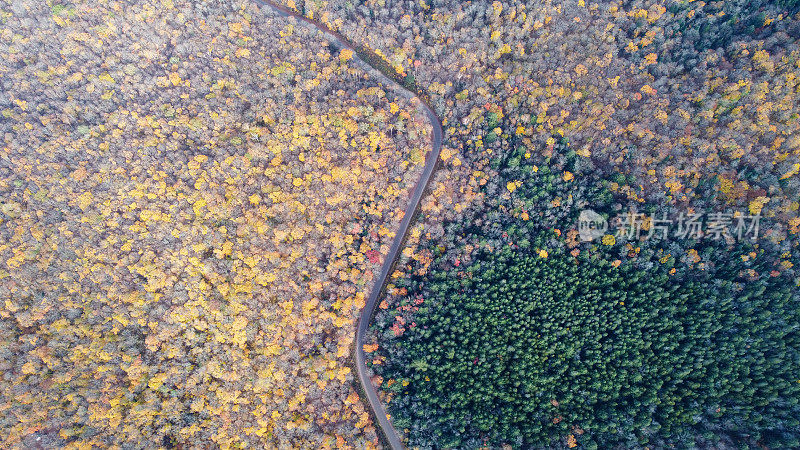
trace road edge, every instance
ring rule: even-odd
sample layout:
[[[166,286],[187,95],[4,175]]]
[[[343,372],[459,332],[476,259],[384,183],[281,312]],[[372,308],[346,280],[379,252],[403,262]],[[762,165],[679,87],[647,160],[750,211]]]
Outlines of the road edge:
[[[314,27],[335,39],[340,46],[352,50],[361,62],[383,74],[387,79],[418,100],[432,126],[432,147],[426,156],[423,172],[417,181],[389,251],[382,265],[380,273],[368,297],[357,322],[354,355],[355,366],[363,393],[367,398],[372,414],[377,422],[387,444],[394,450],[400,450],[404,448],[401,438],[389,419],[385,409],[380,401],[377,391],[370,379],[366,365],[366,357],[363,347],[369,324],[375,312],[378,300],[384,292],[390,275],[396,264],[411,224],[418,213],[421,201],[440,162],[439,158],[443,136],[441,121],[430,106],[428,97],[417,88],[401,81],[395,72],[386,73],[392,69],[386,64],[380,64],[381,59],[369,48],[352,43],[339,33],[320,23],[282,5],[274,3],[270,0],[252,0],[257,4],[268,7],[282,17],[293,17]]]

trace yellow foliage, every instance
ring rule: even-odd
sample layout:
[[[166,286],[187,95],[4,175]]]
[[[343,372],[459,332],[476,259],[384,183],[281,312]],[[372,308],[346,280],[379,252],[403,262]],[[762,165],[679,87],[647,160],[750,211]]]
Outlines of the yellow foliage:
[[[353,51],[349,49],[342,49],[339,54],[339,59],[344,62],[349,60],[352,59],[353,55]]]
[[[770,197],[760,196],[750,202],[748,206],[751,215],[757,215],[761,213],[761,211],[766,203],[770,201]]]
[[[780,178],[782,180],[790,178],[792,176],[797,175],[800,171],[800,163],[795,163],[790,170],[783,174]]]
[[[27,375],[34,374],[36,371],[36,366],[31,362],[29,361],[22,365],[22,372]]]
[[[364,344],[363,347],[364,352],[369,353],[371,353],[377,350],[378,348],[378,344],[376,343],[374,344]]]
[[[92,202],[93,200],[93,196],[91,192],[87,191],[80,195],[77,200],[78,200],[78,206],[79,206],[81,210],[86,211],[89,206]]]
[[[509,192],[513,193],[518,187],[522,185],[522,183],[519,179],[514,181],[508,182],[506,186]]]
[[[493,9],[496,15],[497,14],[498,15],[502,13],[503,7],[502,3],[498,1],[494,1],[492,4]]]

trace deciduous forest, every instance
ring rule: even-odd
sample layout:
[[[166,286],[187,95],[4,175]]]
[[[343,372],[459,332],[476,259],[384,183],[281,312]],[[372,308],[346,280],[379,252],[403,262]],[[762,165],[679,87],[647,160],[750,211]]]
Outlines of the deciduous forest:
[[[379,425],[364,392],[377,391],[396,432],[407,448],[800,448],[800,5],[795,0],[701,1],[275,0],[308,23],[254,1],[0,0],[0,445],[4,448],[388,448],[387,430]],[[436,170],[417,210],[408,201],[424,171],[435,125],[420,107],[424,101],[438,115],[444,134]],[[607,225],[592,237],[580,225],[586,217]],[[355,341],[358,320],[370,321],[366,342]],[[319,28],[334,30],[358,50],[344,48]],[[405,214],[414,214],[408,234],[396,234]],[[364,305],[375,290],[381,295],[374,315]],[[366,352],[366,368],[356,367],[353,354]],[[372,381],[362,386],[355,374],[363,368]],[[403,239],[399,255],[389,254],[394,240]],[[387,266],[391,269],[384,287],[377,276]]]
[[[2,447],[112,446],[135,442],[162,447],[196,441],[206,446],[265,445],[312,448],[375,445],[376,433],[355,389],[349,364],[355,321],[419,169],[430,126],[407,98],[373,81],[364,70],[352,65],[352,55],[329,46],[319,33],[278,19],[249,3],[78,3],[69,5],[14,4],[4,9],[2,75],[3,128],[0,241],[0,350]]]

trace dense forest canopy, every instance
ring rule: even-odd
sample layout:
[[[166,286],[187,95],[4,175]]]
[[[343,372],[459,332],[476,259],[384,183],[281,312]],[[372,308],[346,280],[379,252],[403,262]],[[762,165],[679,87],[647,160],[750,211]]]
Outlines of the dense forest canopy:
[[[48,2],[0,1],[0,310],[0,448],[105,448],[119,446],[292,447],[296,448],[377,447],[377,435],[355,385],[351,361],[356,320],[390,242],[429,145],[430,125],[415,105],[390,84],[384,83],[313,29],[280,18],[251,2]]]
[[[428,151],[432,127],[418,105],[391,80],[416,91],[440,116],[445,135],[439,164],[390,277],[366,345],[372,379],[406,443],[420,448],[475,447],[798,447],[798,292],[800,288],[800,12],[797,1],[571,0],[278,0],[282,5],[344,36],[357,51],[344,50],[312,26],[249,1],[0,0],[0,379],[0,441],[3,447],[106,447],[118,445],[310,448],[375,448],[383,445],[351,369],[355,326],[387,255]],[[708,229],[711,217],[760,218],[758,234],[712,238],[670,231],[662,240],[648,238],[660,218],[696,215]],[[578,229],[581,214],[609,227],[587,241]],[[617,219],[634,211],[641,233],[620,233]],[[359,54],[387,77],[359,62]]]
[[[800,445],[797,433],[800,391],[797,381],[800,318],[797,297],[786,280],[771,278],[755,283],[730,279],[737,271],[727,267],[707,276],[670,276],[666,267],[645,271],[628,264],[618,266],[611,255],[582,253],[577,259],[562,249],[549,250],[548,257],[507,247],[454,270],[435,273],[411,299],[423,299],[402,336],[386,340],[389,363],[376,369],[384,378],[394,380],[386,389],[399,395],[392,403],[396,425],[410,430],[410,445],[454,447],[509,443],[526,448],[543,446],[569,434],[586,448],[653,444],[657,446],[759,440],[779,447]]]
[[[675,238],[626,240],[624,235],[607,234],[593,242],[580,242],[575,229],[578,210],[587,204],[606,214],[620,206],[607,181],[595,179],[596,168],[585,167],[566,140],[557,141],[549,157],[523,149],[503,154],[492,163],[500,176],[486,185],[491,207],[445,225],[445,235],[431,242],[434,259],[427,269],[396,279],[395,302],[379,313],[373,328],[378,343],[372,365],[378,375],[398,427],[408,431],[409,444],[429,448],[511,444],[525,448],[555,445],[598,447],[749,445],[759,443],[780,448],[799,445],[798,425],[800,392],[796,374],[800,364],[800,300],[794,266],[798,258],[770,241]],[[571,203],[548,208],[555,200],[569,196]]]

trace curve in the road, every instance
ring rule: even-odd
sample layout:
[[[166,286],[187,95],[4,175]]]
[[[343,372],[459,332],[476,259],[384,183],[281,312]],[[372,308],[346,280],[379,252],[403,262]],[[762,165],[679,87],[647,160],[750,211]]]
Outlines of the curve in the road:
[[[332,37],[339,46],[351,50],[360,62],[378,71],[383,78],[418,99],[433,127],[432,148],[427,154],[423,172],[416,184],[405,212],[375,284],[367,299],[358,322],[355,343],[355,363],[359,379],[373,413],[389,445],[395,450],[403,449],[402,441],[390,421],[367,372],[365,353],[363,349],[364,340],[369,324],[375,311],[378,299],[384,291],[389,276],[402,249],[411,222],[416,214],[423,196],[438,165],[443,133],[441,122],[423,96],[409,89],[382,71],[380,67],[370,63],[369,59],[377,60],[377,55],[365,48],[351,44],[345,37],[323,24],[308,18],[282,5],[276,4],[269,0],[253,0],[257,3],[269,7],[283,17],[293,17],[314,27]],[[366,53],[367,59],[361,56]]]

